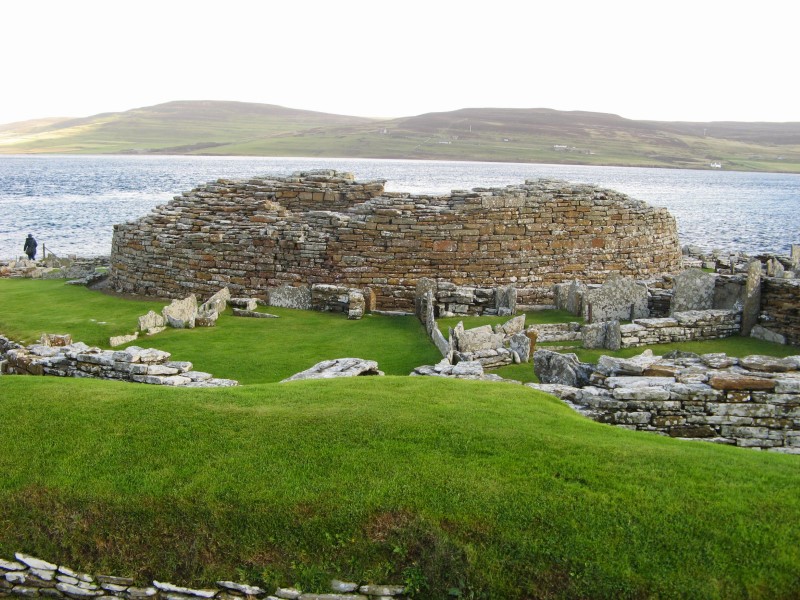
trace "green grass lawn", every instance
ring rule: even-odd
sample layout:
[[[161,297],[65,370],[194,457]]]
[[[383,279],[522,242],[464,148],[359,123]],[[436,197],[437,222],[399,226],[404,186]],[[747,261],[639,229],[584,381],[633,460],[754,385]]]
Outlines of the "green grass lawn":
[[[342,316],[280,310],[281,319],[252,321],[225,316],[214,329],[160,333],[147,345],[170,350],[219,376],[237,376],[247,385],[221,389],[178,389],[95,380],[0,376],[0,558],[20,550],[82,570],[205,586],[220,578],[322,590],[331,577],[413,585],[417,598],[794,598],[800,588],[800,464],[797,457],[670,439],[595,423],[576,414],[554,398],[511,384],[394,376],[279,384],[283,372],[305,369],[315,358],[372,353],[384,370],[401,374],[438,356],[414,320],[374,317],[351,323]],[[150,305],[47,282],[0,280],[0,332],[37,338],[39,330],[93,336],[127,332],[129,319]],[[431,358],[411,360],[417,351]]]
[[[348,320],[344,315],[268,307],[262,310],[278,315],[279,319],[254,319],[235,317],[228,311],[221,316],[215,328],[169,329],[154,336],[143,336],[133,344],[144,347],[155,347],[172,353],[174,359],[192,361],[196,369],[209,372],[218,377],[235,379],[243,383],[276,382],[329,358],[354,357],[377,361],[381,369],[391,375],[406,375],[421,364],[433,364],[441,360],[441,355],[425,336],[424,329],[416,318],[369,315],[358,321]],[[138,316],[152,309],[158,312],[170,301],[139,301],[125,300],[76,286],[66,286],[59,280],[18,280],[0,280],[0,334],[31,344],[44,333],[70,333],[74,340],[108,348],[108,337],[131,333],[136,329]]]

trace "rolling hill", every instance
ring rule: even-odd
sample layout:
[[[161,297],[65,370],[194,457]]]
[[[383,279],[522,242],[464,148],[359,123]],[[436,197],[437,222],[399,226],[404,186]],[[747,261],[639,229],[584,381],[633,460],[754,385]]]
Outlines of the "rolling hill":
[[[35,153],[109,153],[348,157],[463,160],[689,168],[711,168],[712,162],[727,170],[800,172],[800,123],[672,122],[633,120],[612,114],[545,109],[471,108],[385,120],[380,120],[299,110],[274,105],[213,101],[178,101],[116,113],[105,113],[78,119],[43,119],[0,126],[0,154]]]

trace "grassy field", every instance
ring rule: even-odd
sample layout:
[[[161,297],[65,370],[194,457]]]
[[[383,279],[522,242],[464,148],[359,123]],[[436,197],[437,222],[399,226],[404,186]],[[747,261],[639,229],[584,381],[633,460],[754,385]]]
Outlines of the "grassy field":
[[[410,584],[416,598],[795,598],[800,587],[800,461],[793,457],[669,439],[586,421],[553,398],[516,385],[396,376],[275,384],[284,371],[305,369],[315,356],[373,355],[384,370],[399,375],[437,356],[414,319],[371,318],[349,323],[343,316],[284,311],[280,319],[252,321],[224,316],[215,329],[167,332],[138,345],[167,349],[220,377],[238,376],[246,386],[213,390],[177,389],[90,380],[0,376],[0,557],[23,551],[83,570],[202,585],[222,578],[274,585],[298,584],[307,590],[323,589],[331,577]],[[54,282],[0,280],[0,332],[31,340],[42,331],[65,332],[98,344],[104,335],[128,332],[130,319],[157,303],[129,301]],[[286,363],[270,368],[269,360],[283,353]]]

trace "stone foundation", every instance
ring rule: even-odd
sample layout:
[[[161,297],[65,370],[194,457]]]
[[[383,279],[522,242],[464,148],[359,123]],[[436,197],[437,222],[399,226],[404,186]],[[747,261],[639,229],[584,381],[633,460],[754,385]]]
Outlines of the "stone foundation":
[[[591,186],[540,180],[502,188],[455,191],[445,197],[383,192],[383,182],[356,182],[351,176],[328,171],[244,180],[219,180],[186,193],[135,222],[115,226],[110,285],[120,291],[156,296],[183,297],[192,292],[201,297],[227,285],[234,295],[266,298],[272,288],[329,284],[375,291],[377,309],[412,311],[416,284],[422,278],[480,289],[515,285],[522,305],[552,304],[552,286],[580,276],[584,281],[602,283],[612,272],[639,278],[679,270],[681,257],[674,218],[664,209],[652,207],[616,192]]]

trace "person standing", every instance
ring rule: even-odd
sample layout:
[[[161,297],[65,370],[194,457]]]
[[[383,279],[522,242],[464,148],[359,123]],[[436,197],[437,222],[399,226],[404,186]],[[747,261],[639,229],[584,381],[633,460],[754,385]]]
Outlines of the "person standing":
[[[27,238],[26,238],[23,250],[27,255],[30,260],[35,260],[37,249],[38,244],[31,234],[28,234]]]

